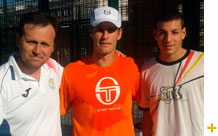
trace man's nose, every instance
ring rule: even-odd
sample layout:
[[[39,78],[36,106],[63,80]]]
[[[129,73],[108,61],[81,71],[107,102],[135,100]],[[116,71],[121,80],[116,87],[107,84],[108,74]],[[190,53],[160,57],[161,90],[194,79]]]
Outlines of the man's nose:
[[[109,32],[107,30],[103,30],[102,35],[103,33],[102,37],[106,39],[108,38]]]
[[[172,41],[172,34],[168,33],[164,36],[166,37],[164,38],[166,42],[168,42]]]
[[[35,46],[33,50],[33,52],[36,56],[37,55],[41,53],[41,48],[40,44],[39,44],[35,45]]]

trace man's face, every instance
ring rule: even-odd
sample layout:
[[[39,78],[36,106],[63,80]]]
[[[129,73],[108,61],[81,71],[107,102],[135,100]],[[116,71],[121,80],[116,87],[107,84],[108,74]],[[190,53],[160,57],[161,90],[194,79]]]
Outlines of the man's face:
[[[90,34],[90,35],[93,40],[93,52],[99,54],[104,55],[108,54],[113,53],[116,49],[117,40],[120,40],[122,36],[122,29],[118,29],[116,26],[111,23],[107,22],[103,22],[101,23],[95,27],[94,26]]]
[[[182,42],[185,37],[186,33],[186,29],[181,27],[181,21],[179,20],[171,20],[173,21],[163,22],[159,22],[157,25],[157,27],[154,33],[154,37],[158,44],[158,46],[160,50],[161,55],[168,56],[175,55],[173,56],[178,56],[182,49]]]
[[[54,29],[51,25],[43,26],[39,25],[25,24],[24,27],[24,34],[21,38],[18,45],[20,53],[20,61],[22,66],[27,69],[39,69],[50,57],[54,50],[54,45],[55,33]]]

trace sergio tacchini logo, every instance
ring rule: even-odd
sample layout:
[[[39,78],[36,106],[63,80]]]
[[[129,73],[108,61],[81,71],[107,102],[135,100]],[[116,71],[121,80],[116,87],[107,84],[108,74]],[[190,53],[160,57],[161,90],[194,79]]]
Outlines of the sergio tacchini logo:
[[[95,92],[96,90],[96,96],[99,102],[105,105],[110,105],[116,102],[120,95],[120,86],[119,86],[117,81],[114,78],[110,77],[105,77],[101,79],[100,79],[97,84],[96,87]],[[114,86],[110,86],[100,87],[102,82],[103,81],[105,80],[112,80],[114,84]],[[115,97],[112,98],[112,92],[115,92]]]
[[[111,11],[106,9],[105,11],[104,9],[104,14],[106,15],[110,15],[111,13]]]

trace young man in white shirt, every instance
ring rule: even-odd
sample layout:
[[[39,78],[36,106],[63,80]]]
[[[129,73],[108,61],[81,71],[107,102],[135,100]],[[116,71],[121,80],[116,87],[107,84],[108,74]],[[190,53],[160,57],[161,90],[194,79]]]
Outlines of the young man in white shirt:
[[[159,56],[149,61],[142,67],[141,74],[141,102],[139,103],[140,107],[144,109],[143,132],[144,136],[203,136],[204,105],[204,53],[192,50],[187,50],[182,47],[182,42],[186,35],[186,30],[183,18],[181,14],[177,12],[164,12],[156,20],[154,32],[154,38],[157,42],[160,52]]]

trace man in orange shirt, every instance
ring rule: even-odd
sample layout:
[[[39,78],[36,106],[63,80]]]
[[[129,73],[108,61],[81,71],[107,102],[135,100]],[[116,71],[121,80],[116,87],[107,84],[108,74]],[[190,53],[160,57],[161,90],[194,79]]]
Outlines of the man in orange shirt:
[[[69,109],[72,109],[73,131],[73,136],[134,136],[134,130],[132,118],[132,99],[137,101],[138,96],[139,78],[139,71],[133,59],[128,57],[120,57],[115,53],[117,41],[121,39],[122,35],[121,21],[121,17],[119,13],[116,9],[109,7],[100,7],[102,8],[97,8],[92,12],[91,21],[90,36],[93,41],[93,52],[92,56],[83,59],[70,64],[64,69],[60,92],[60,96],[61,114],[63,115],[67,113]]]

